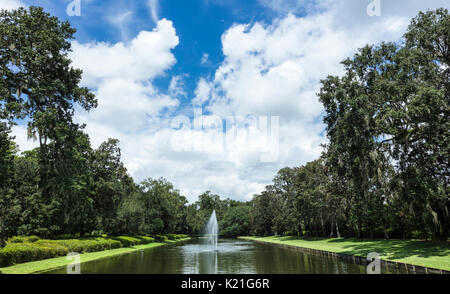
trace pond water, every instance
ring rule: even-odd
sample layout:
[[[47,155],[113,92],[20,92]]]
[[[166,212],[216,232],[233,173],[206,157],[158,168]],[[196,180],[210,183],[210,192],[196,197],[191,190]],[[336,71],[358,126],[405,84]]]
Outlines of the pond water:
[[[347,262],[336,258],[320,256],[295,250],[282,248],[270,245],[255,243],[250,241],[234,239],[220,239],[216,250],[201,239],[195,239],[178,244],[158,247],[93,261],[81,264],[81,274],[88,274],[362,274],[366,273],[366,266]],[[66,274],[66,268],[46,272],[46,274]],[[382,267],[382,273],[391,273],[393,272]],[[401,273],[397,271],[393,273]]]

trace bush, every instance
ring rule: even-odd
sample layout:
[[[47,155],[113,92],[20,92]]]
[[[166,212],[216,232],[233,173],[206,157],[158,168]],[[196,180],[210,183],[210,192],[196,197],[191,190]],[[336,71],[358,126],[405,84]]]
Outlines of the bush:
[[[31,243],[11,243],[7,245],[7,246],[0,250],[0,266],[7,266],[14,264],[45,259],[56,257],[60,254],[64,255],[64,248],[59,248],[55,246],[37,246]]]
[[[166,242],[169,238],[167,236],[161,235],[155,235],[154,238],[157,242]]]
[[[154,238],[146,236],[136,236],[136,238],[141,239],[141,244],[148,244],[154,242],[155,240]]]
[[[16,237],[12,237],[7,240],[8,243],[21,243],[30,242],[32,243],[37,241],[41,239],[40,238],[36,236],[30,236],[26,237],[18,236],[14,236]]]
[[[119,237],[114,237],[113,239],[118,241],[122,243],[122,245],[126,247],[138,245],[143,244],[145,244],[142,240],[137,238],[126,236],[117,236]]]
[[[24,243],[25,241],[25,237],[21,237],[17,236],[16,237],[12,237],[7,240],[8,243]]]
[[[167,238],[170,240],[176,240],[177,239],[177,235],[175,234],[167,234]]]
[[[187,236],[189,235],[181,234],[167,234],[167,238],[170,240],[177,240],[181,239],[189,237]]]
[[[155,241],[155,238],[146,236],[120,236],[107,238],[101,237],[96,237],[79,239],[44,240],[34,236],[28,237],[13,237],[9,239],[6,246],[0,250],[0,267],[10,266],[19,263],[34,261],[52,258],[66,255],[71,252],[81,253],[94,252],[151,243]],[[168,236],[158,235],[160,240],[167,241]],[[182,235],[175,235],[174,238],[180,237]]]
[[[32,243],[37,241],[41,239],[40,238],[36,236],[30,236],[28,237],[27,238],[28,242],[32,242]]]

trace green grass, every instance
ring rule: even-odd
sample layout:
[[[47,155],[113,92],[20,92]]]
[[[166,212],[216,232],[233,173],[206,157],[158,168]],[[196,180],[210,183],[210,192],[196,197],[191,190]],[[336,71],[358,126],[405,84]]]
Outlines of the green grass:
[[[57,269],[69,265],[73,261],[68,260],[66,256],[61,257],[25,263],[15,265],[3,268],[0,268],[1,274],[30,274],[48,271],[53,269]],[[95,260],[114,256],[133,252],[134,251],[152,248],[169,244],[167,243],[160,243],[154,242],[148,244],[142,245],[138,245],[109,250],[80,254],[81,263],[83,263]],[[178,240],[181,241],[187,240],[191,238],[185,238]]]
[[[450,242],[439,242],[412,240],[364,240],[339,238],[329,239],[309,238],[287,237],[271,237],[240,237],[241,239],[254,240],[290,245],[344,254],[365,257],[371,252],[377,252],[382,260],[394,261],[432,268],[450,270]]]

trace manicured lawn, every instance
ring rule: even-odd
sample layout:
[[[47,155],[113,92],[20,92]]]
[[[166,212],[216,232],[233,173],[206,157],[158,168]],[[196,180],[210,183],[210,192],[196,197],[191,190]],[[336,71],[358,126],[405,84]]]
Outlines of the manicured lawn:
[[[54,269],[60,268],[68,265],[73,262],[65,257],[59,257],[55,258],[38,261],[19,264],[3,268],[0,268],[1,274],[28,274],[37,273]],[[167,243],[154,242],[147,244],[121,248],[96,252],[80,254],[81,262],[82,263],[112,256],[129,253],[134,251],[152,248],[160,246],[167,245]],[[173,242],[173,243],[190,239],[191,238],[185,238]]]
[[[400,262],[439,269],[450,270],[450,242],[437,242],[413,240],[368,240],[348,239],[340,238],[328,239],[288,237],[275,237],[239,237],[242,239],[253,240],[257,240],[274,243],[278,243],[344,254],[366,257],[369,252],[377,252],[381,259]]]

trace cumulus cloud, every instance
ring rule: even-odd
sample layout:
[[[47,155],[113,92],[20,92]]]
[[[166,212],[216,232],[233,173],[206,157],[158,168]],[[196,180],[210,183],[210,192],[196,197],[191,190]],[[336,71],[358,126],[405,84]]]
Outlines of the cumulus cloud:
[[[192,104],[197,106],[201,106],[204,102],[208,100],[211,93],[211,87],[208,83],[204,78],[201,78],[198,83],[195,92],[195,97],[192,101]]]
[[[242,117],[245,123],[247,117],[279,116],[279,156],[274,162],[262,162],[258,153],[250,149],[260,143],[257,136],[248,136],[247,129],[235,124],[223,131],[208,129],[204,131],[196,127],[201,120],[188,120],[185,128],[171,129],[172,118],[181,112],[194,116],[193,110],[180,107],[179,97],[186,98],[182,73],[172,76],[167,91],[156,88],[153,82],[156,77],[164,75],[177,61],[172,51],[179,43],[173,23],[163,18],[152,32],[142,32],[129,42],[83,44],[75,42],[72,57],[75,66],[84,69],[83,84],[94,89],[99,100],[99,108],[89,113],[77,111],[77,119],[87,123],[87,130],[95,147],[109,137],[120,138],[124,163],[137,181],[150,177],[164,177],[171,181],[193,202],[200,193],[208,190],[233,199],[246,200],[269,184],[277,171],[284,166],[297,166],[317,158],[321,152],[319,144],[326,141],[323,135],[324,127],[321,121],[322,107],[315,96],[320,88],[320,80],[331,74],[342,74],[341,60],[354,54],[358,47],[383,41],[395,41],[400,39],[411,18],[419,11],[447,5],[447,1],[382,1],[382,16],[368,17],[365,8],[370,1],[351,0],[345,1],[330,0],[320,1],[259,1],[280,14],[269,23],[235,24],[224,32],[221,39],[224,59],[211,77],[196,77],[198,82],[191,103],[198,109],[201,105],[213,123],[215,118]],[[220,148],[228,136],[235,137],[237,144]],[[173,138],[181,138],[181,149],[174,150]],[[302,16],[291,14],[303,10]],[[206,148],[194,148],[199,144]]]
[[[16,9],[20,7],[27,7],[21,1],[17,0],[0,0],[0,10],[2,9],[9,10]]]
[[[173,97],[185,97],[187,94],[184,88],[185,85],[183,80],[185,75],[176,75],[172,77],[169,86],[169,94]]]
[[[76,41],[73,44],[73,51],[70,57],[74,62],[74,66],[83,69],[83,83],[88,86],[94,87],[103,81],[107,79],[117,78],[138,81],[143,81],[150,80],[162,74],[168,69],[175,64],[176,60],[170,49],[177,47],[179,40],[171,21],[162,18],[157,24],[156,28],[152,31],[141,31],[136,38],[127,43],[121,42],[113,44],[98,42],[87,44],[81,44]]]
[[[253,193],[251,184],[269,183],[277,170],[285,166],[296,166],[317,158],[321,152],[320,144],[326,141],[323,135],[324,127],[321,121],[322,107],[316,96],[320,88],[320,80],[331,74],[342,74],[341,60],[353,55],[357,49],[367,44],[399,40],[406,29],[410,19],[420,10],[445,6],[444,1],[436,1],[432,4],[414,0],[413,9],[408,1],[383,1],[382,17],[375,18],[367,16],[366,7],[370,1],[324,1],[320,2],[304,1],[262,1],[262,3],[277,11],[286,13],[268,25],[263,23],[243,24],[235,24],[223,34],[222,41],[224,60],[210,81],[200,79],[195,97],[206,97],[199,89],[212,89],[208,101],[201,99],[210,113],[224,117],[232,115],[280,116],[280,155],[277,161],[270,165],[261,164],[247,152],[241,152],[237,149],[232,154],[234,166],[229,170],[246,183],[247,198]],[[223,177],[221,186],[218,178],[214,177],[214,186],[224,191],[238,181],[233,181],[233,176]],[[248,171],[250,167],[252,172],[268,176],[255,179],[248,179],[249,173],[241,171]],[[309,12],[306,16],[300,17],[290,13],[301,10]],[[235,195],[242,195],[241,187],[234,186]]]

